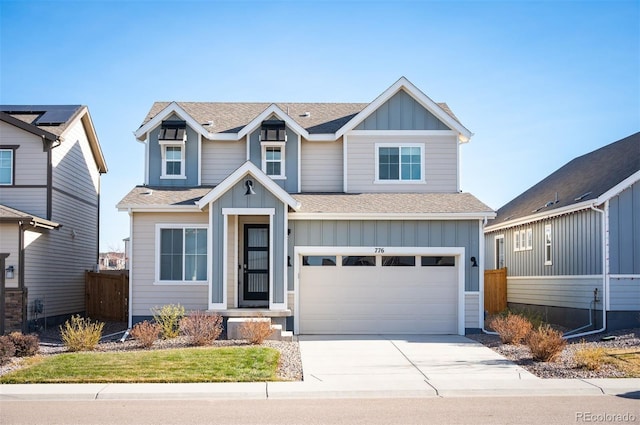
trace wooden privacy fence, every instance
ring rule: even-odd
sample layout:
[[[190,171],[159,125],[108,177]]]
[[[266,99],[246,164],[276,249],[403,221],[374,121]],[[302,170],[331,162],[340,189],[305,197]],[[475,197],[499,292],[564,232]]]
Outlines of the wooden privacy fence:
[[[490,314],[495,314],[507,309],[507,271],[506,267],[501,269],[493,270],[485,270],[484,275],[484,310]]]
[[[86,271],[85,274],[85,303],[86,315],[92,319],[103,321],[128,321],[128,302],[129,280],[128,271],[104,271],[99,273]]]

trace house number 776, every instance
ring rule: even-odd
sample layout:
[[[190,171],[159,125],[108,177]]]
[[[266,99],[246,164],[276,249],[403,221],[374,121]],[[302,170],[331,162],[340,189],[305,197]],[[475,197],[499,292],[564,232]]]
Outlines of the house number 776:
[[[373,252],[378,253],[384,253],[384,248],[380,247],[378,247],[374,248],[375,251]]]

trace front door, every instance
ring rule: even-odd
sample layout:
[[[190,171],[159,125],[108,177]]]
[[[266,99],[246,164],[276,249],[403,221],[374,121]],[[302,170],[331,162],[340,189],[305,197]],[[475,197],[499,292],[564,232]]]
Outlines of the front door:
[[[268,306],[269,296],[269,224],[244,224],[244,253],[243,276],[243,299],[246,301],[262,301],[262,303],[250,303],[254,306]]]

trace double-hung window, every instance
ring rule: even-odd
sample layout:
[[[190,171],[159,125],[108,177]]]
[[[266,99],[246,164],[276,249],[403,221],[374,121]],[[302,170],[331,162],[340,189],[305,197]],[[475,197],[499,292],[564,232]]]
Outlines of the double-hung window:
[[[376,144],[376,181],[380,183],[399,182],[424,182],[424,165],[423,144],[388,144]]]
[[[544,265],[552,265],[552,229],[550,224],[546,224],[544,228]]]
[[[158,281],[162,283],[173,282],[206,282],[208,258],[207,251],[207,227],[203,226],[157,225],[158,253]]]
[[[284,121],[280,120],[266,120],[262,122],[260,133],[260,137],[262,160],[262,171],[273,179],[286,179],[285,168],[285,150],[287,137],[286,132],[286,126]]]
[[[161,147],[162,167],[161,178],[168,179],[182,179],[186,178],[185,171],[185,146],[187,135],[185,121],[163,121],[158,138]]]
[[[14,157],[14,149],[0,149],[0,185],[12,185],[13,181]]]

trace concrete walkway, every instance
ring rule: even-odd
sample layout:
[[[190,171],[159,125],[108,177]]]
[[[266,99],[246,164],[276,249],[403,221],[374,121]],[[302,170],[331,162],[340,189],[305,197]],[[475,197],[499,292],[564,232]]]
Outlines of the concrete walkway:
[[[169,384],[46,384],[0,385],[0,400],[145,399],[239,399],[382,397],[423,397],[559,395],[618,395],[640,399],[640,379],[540,379],[481,344],[460,336],[301,336],[299,340],[304,372],[304,382]]]

